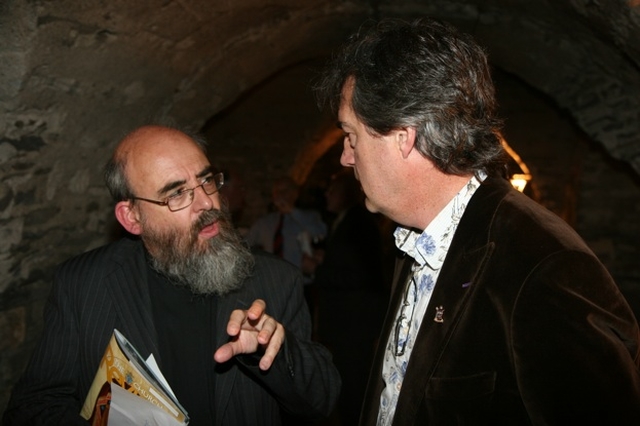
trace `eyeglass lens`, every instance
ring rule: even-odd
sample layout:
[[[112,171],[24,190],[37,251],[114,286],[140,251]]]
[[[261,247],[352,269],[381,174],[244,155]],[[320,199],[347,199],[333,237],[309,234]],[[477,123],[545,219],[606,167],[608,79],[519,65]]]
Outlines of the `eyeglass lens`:
[[[219,173],[206,180],[202,184],[190,189],[185,190],[167,200],[167,205],[171,211],[175,211],[183,209],[189,206],[193,203],[195,190],[200,186],[207,195],[212,195],[218,191],[222,187],[224,182],[223,175]]]

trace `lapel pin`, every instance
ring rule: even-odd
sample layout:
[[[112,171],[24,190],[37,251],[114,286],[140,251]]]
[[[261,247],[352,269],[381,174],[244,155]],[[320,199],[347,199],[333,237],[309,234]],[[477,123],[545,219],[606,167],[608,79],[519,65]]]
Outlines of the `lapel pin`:
[[[436,313],[434,318],[434,322],[441,323],[445,322],[443,317],[444,315],[444,310],[443,306],[439,306],[437,307],[436,308]]]

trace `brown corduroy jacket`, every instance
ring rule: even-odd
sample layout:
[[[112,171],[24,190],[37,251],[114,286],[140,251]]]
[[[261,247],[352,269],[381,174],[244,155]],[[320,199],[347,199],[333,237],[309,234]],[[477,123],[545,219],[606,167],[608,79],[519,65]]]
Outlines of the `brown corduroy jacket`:
[[[397,404],[393,426],[425,425],[434,426],[475,425],[640,425],[640,336],[637,322],[628,304],[605,268],[571,227],[559,218],[514,189],[504,180],[488,179],[472,197],[461,220],[443,265],[413,349]],[[398,266],[388,314],[383,327],[360,422],[362,426],[375,425],[383,383],[381,372],[385,344],[395,325],[395,313],[402,300],[403,289],[412,259],[407,256]],[[442,323],[434,321],[437,306],[443,309]]]

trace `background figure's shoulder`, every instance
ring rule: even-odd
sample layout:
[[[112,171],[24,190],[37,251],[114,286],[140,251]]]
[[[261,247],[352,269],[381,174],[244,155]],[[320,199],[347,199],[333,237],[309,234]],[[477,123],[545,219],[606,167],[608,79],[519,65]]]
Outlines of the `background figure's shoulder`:
[[[317,220],[315,219],[321,218],[321,214],[318,210],[307,208],[300,208],[296,207],[291,212],[294,217],[302,217],[308,219]]]
[[[327,226],[322,217],[322,215],[319,211],[312,209],[306,209],[294,208],[291,213],[294,220],[301,228],[309,232],[313,236],[324,236],[327,230]]]

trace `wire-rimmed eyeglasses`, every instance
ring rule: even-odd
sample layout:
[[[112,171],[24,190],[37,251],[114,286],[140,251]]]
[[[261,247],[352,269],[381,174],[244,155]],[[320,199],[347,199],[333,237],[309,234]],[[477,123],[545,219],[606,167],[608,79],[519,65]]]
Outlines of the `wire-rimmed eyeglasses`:
[[[193,203],[194,197],[194,191],[201,186],[206,195],[212,195],[219,191],[224,183],[224,177],[223,173],[218,173],[216,174],[205,177],[202,183],[192,188],[179,190],[163,200],[155,200],[139,197],[130,197],[134,200],[140,200],[156,204],[162,206],[167,206],[170,211],[175,212],[187,208]]]
[[[400,312],[396,322],[394,339],[395,355],[398,356],[403,356],[406,348],[413,319],[414,312],[417,301],[417,285],[413,275],[412,275],[407,286]]]

